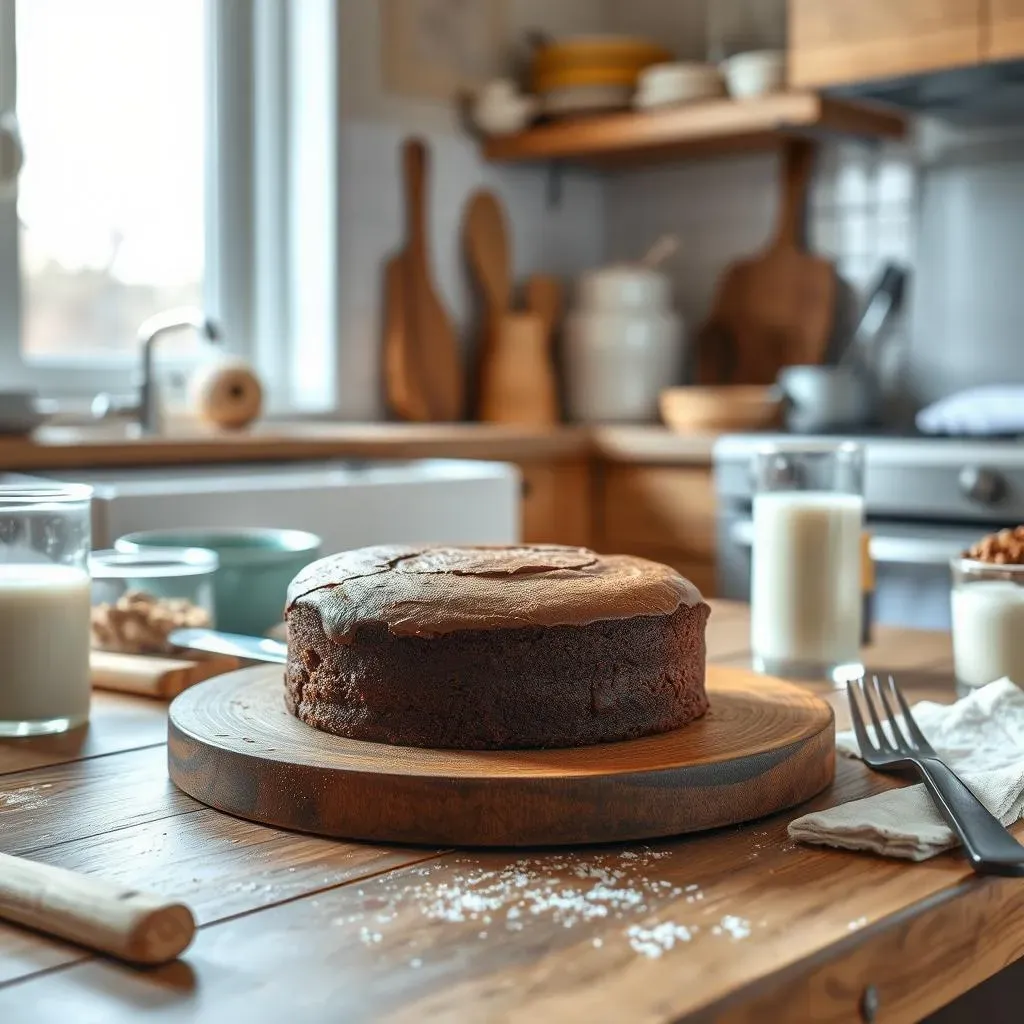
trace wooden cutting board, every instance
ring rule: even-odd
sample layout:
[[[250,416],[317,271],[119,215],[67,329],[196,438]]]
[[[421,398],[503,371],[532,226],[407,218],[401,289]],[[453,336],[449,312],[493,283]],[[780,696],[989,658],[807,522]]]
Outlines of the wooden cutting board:
[[[280,668],[258,667],[241,670],[182,693],[169,710],[169,773],[176,786],[203,803],[243,818],[303,832],[373,841],[472,846],[560,845],[633,840],[697,831],[747,821],[801,803],[827,787],[834,775],[834,721],[829,705],[796,686],[738,669],[708,666],[709,712],[700,720],[673,732],[633,741],[572,749],[511,751],[451,751],[392,746],[349,740],[314,730],[286,712]]]
[[[463,418],[465,399],[465,379],[456,331],[435,289],[428,251],[427,196],[428,150],[423,140],[409,139],[403,146],[404,183],[407,218],[407,244],[401,256],[404,328],[410,373],[424,395],[431,419],[437,421],[453,421]]]
[[[772,384],[782,366],[823,362],[834,322],[837,285],[833,263],[808,253],[803,244],[802,220],[814,155],[814,143],[795,139],[784,142],[781,167],[782,191],[779,218],[775,236],[762,253],[728,266],[719,282],[710,317],[698,334],[696,377],[699,384]]]

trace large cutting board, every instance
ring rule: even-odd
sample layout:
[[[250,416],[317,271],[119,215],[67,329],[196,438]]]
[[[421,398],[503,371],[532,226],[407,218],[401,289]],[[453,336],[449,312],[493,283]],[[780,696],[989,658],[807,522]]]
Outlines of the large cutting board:
[[[780,210],[775,236],[761,253],[729,265],[720,279],[709,318],[697,335],[697,383],[707,385],[738,384],[771,385],[784,365],[821,363],[825,356],[835,314],[837,283],[833,263],[807,252],[803,236],[803,214],[814,155],[814,143],[793,138],[783,144],[780,172],[782,179]]]
[[[198,800],[232,814],[271,825],[323,835],[376,841],[471,846],[553,845],[632,840],[703,830],[760,817],[805,801],[831,783],[834,771],[834,727],[831,707],[796,686],[738,669],[708,667],[709,714],[682,729],[645,739],[573,749],[475,752],[398,747],[343,739],[313,729],[287,713],[281,669],[261,666],[231,673],[185,692],[171,704],[169,719],[169,771],[174,784]]]

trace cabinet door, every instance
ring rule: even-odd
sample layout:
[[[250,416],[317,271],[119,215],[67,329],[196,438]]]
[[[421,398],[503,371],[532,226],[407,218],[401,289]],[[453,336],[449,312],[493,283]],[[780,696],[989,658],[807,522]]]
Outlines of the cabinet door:
[[[989,60],[997,60],[1015,59],[1024,57],[1024,0],[989,0],[990,21],[988,25],[986,55]]]
[[[523,490],[522,507],[522,537],[526,543],[558,543],[577,546],[589,546],[591,509],[590,494],[590,473],[588,463],[581,461],[557,463],[521,463],[519,467],[522,475]]]
[[[976,64],[986,59],[981,47],[984,33],[983,10],[989,0],[789,0],[789,82],[792,87],[824,87]]]

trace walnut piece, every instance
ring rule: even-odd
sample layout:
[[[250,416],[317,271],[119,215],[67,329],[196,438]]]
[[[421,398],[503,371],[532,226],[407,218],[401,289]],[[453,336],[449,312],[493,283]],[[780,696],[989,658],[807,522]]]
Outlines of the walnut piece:
[[[127,591],[114,604],[104,603],[93,606],[91,613],[91,642],[94,649],[136,654],[168,654],[171,648],[167,641],[168,633],[180,628],[200,628],[210,626],[210,616],[205,609],[184,598],[163,598],[139,591]]]
[[[967,558],[992,564],[1013,565],[1024,565],[1024,524],[1016,527],[1004,529],[983,538],[972,546],[965,554]]]

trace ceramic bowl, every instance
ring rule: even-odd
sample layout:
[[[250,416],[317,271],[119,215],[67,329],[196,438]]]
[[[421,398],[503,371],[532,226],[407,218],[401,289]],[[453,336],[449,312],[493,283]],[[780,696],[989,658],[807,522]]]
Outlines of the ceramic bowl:
[[[715,65],[692,62],[673,63],[654,65],[643,70],[640,75],[633,105],[642,109],[671,105],[724,95],[725,89],[721,73]]]
[[[737,54],[723,61],[721,67],[729,93],[734,99],[752,98],[784,90],[786,75],[786,56],[783,50],[762,50]]]
[[[214,579],[214,609],[218,629],[260,637],[282,620],[288,585],[298,572],[321,555],[321,539],[314,534],[297,530],[258,528],[190,528],[134,532],[115,541],[115,550],[130,552],[157,547],[202,548],[215,552],[220,560]]]

